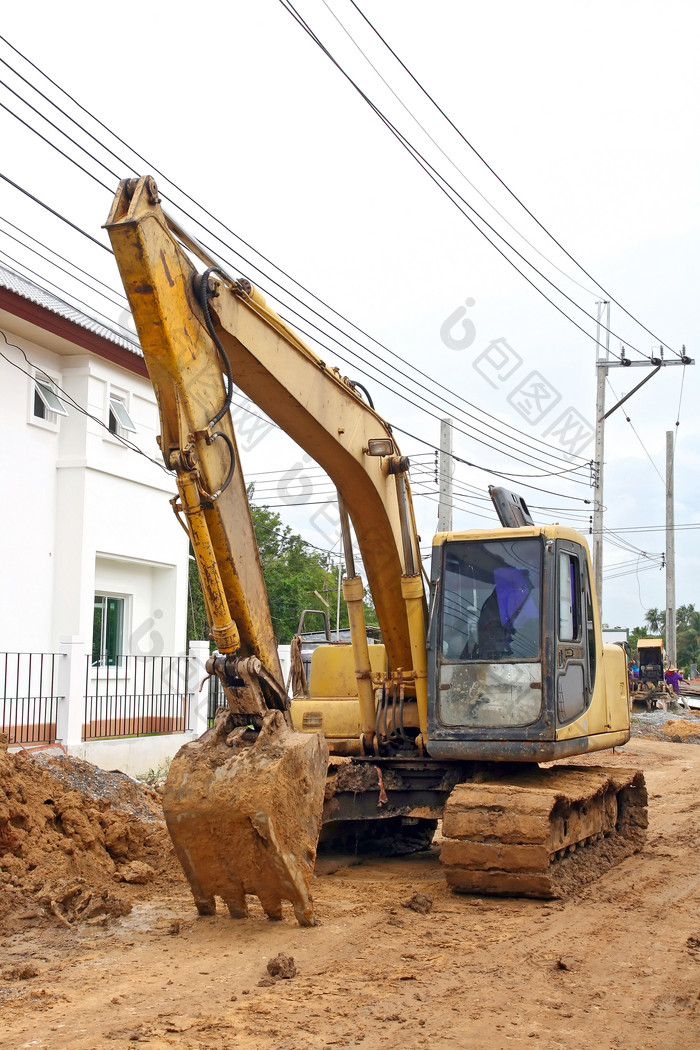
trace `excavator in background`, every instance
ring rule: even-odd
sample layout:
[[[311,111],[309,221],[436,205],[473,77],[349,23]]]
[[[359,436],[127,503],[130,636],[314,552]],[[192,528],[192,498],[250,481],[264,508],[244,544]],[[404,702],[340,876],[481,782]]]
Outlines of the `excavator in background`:
[[[523,501],[497,491],[495,502],[507,527],[435,534],[429,580],[424,580],[406,460],[389,427],[350,380],[308,348],[246,279],[231,275],[163,211],[151,176],[121,182],[106,224],[160,409],[162,459],[178,481],[173,505],[192,542],[216,649],[206,668],[220,680],[227,703],[206,735],[181,749],[172,764],[163,795],[166,821],[200,914],[212,914],[219,896],[234,917],[247,915],[246,895],[257,895],[268,917],[279,918],[286,899],[301,924],[314,924],[310,887],[319,839],[404,853],[427,846],[442,818],[441,859],[449,886],[460,892],[550,897],[563,895],[642,845],[646,824],[646,791],[641,771],[551,763],[625,744],[629,738],[629,696],[624,652],[603,642],[584,537],[567,527],[533,525]],[[352,644],[320,646],[313,653],[307,697],[287,697],[230,414],[234,384],[322,467],[337,488],[346,571],[343,587]],[[381,630],[382,644],[368,644],[363,607],[364,583],[355,566],[353,529]]]
[[[630,678],[631,703],[643,703],[648,711],[675,701],[675,693],[671,685],[666,682],[664,674],[664,647],[663,638],[639,638],[634,656],[638,670],[637,675]]]

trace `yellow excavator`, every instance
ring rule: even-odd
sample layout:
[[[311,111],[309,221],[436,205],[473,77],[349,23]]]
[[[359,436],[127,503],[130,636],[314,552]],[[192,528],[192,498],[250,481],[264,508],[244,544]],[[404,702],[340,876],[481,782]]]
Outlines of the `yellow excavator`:
[[[257,895],[267,916],[279,919],[285,899],[302,925],[315,922],[310,887],[319,841],[404,852],[427,847],[442,818],[441,858],[449,885],[458,892],[559,897],[642,846],[646,825],[646,790],[639,770],[551,763],[625,744],[630,737],[626,659],[620,647],[603,645],[586,542],[569,527],[533,525],[523,501],[498,489],[493,496],[505,528],[437,534],[433,539],[430,578],[424,581],[409,480],[409,466],[388,426],[352,382],[308,348],[247,280],[230,274],[163,211],[152,176],[121,182],[106,224],[160,409],[162,459],[178,480],[173,507],[190,537],[204,592],[214,650],[206,669],[220,680],[227,703],[206,735],[181,749],[172,764],[164,792],[165,818],[200,914],[212,914],[219,896],[236,918],[247,915],[247,895]],[[307,696],[290,699],[284,684],[230,411],[235,385],[323,468],[337,489],[346,565],[343,593],[348,607],[351,645],[321,645],[313,651]],[[353,530],[381,630],[381,644],[368,644],[363,606],[364,582],[354,569]]]

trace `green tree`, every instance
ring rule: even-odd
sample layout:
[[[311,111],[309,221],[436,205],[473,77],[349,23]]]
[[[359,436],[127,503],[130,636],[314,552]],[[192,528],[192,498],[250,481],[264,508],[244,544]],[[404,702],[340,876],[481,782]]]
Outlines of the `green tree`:
[[[665,611],[661,611],[656,608],[650,608],[645,614],[645,620],[651,632],[651,637],[661,634],[665,628]]]
[[[261,560],[275,636],[279,644],[289,643],[297,630],[301,613],[306,608],[324,608],[319,593],[329,603],[331,626],[335,628],[338,579],[338,562],[331,560],[325,552],[315,549],[283,523],[280,515],[267,507],[251,506],[251,513]],[[188,639],[208,637],[209,633],[196,563],[190,561],[190,613],[188,625]],[[377,625],[376,613],[370,601],[365,603],[365,617],[368,624]],[[348,626],[347,608],[341,593],[340,628]],[[306,630],[322,629],[320,617],[315,617],[304,626]]]
[[[693,604],[678,607],[676,619],[677,623],[676,632],[677,656],[678,666],[688,671],[691,662],[700,663],[700,612],[696,611]]]
[[[207,639],[209,635],[209,625],[197,567],[190,544],[189,550],[190,556],[188,574],[188,607],[187,638],[188,642],[194,640]]]
[[[696,611],[693,604],[689,604],[678,607],[676,614],[677,632],[688,630],[693,630],[697,633],[700,633],[700,612]]]
[[[638,626],[631,631],[629,637],[629,644],[631,653],[633,658],[635,657],[636,650],[639,639],[649,637],[649,633],[647,627],[643,626]]]
[[[288,643],[296,632],[303,608],[324,608],[318,593],[333,607],[337,583],[337,566],[332,566],[326,554],[313,548],[283,523],[279,514],[266,507],[252,507],[251,511],[267,590],[271,616],[278,643]],[[347,609],[341,599],[341,627],[347,625]],[[317,619],[310,624],[311,629],[320,629],[320,623]]]

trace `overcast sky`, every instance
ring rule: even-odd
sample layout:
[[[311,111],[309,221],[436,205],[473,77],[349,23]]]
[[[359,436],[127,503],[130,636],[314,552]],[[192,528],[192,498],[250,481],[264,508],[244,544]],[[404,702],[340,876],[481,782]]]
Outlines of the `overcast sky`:
[[[699,8],[693,2],[492,3],[361,0],[360,8],[453,123],[452,129],[347,0],[300,0],[295,6],[343,69],[463,198],[462,209],[474,208],[542,273],[541,277],[496,242],[583,330],[566,319],[513,269],[417,164],[278,0],[174,10],[104,6],[70,0],[60,5],[41,1],[4,10],[2,36],[123,141],[90,124],[101,145],[89,142],[3,65],[0,79],[47,114],[98,157],[93,162],[2,87],[0,101],[94,174],[93,179],[1,109],[2,173],[100,240],[118,178],[159,169],[158,183],[199,221],[205,216],[170,187],[173,182],[289,275],[285,277],[244,248],[240,269],[273,292],[272,277],[307,301],[291,277],[406,362],[360,337],[368,350],[338,351],[340,369],[369,387],[378,411],[397,427],[402,450],[413,457],[417,514],[425,546],[436,527],[435,487],[429,475],[441,417],[457,408],[454,452],[477,467],[455,464],[455,529],[475,528],[494,518],[482,500],[490,481],[521,490],[541,522],[559,520],[587,530],[592,495],[583,461],[594,457],[592,442],[571,460],[556,422],[574,411],[583,435],[595,417],[595,301],[612,296],[610,350],[638,361],[659,352],[697,355],[700,201],[698,191]],[[632,627],[649,607],[665,605],[665,579],[658,567],[665,540],[665,433],[676,430],[676,523],[696,526],[676,532],[677,603],[700,603],[697,367],[665,367],[606,424],[605,525],[614,532],[605,548],[604,621]],[[268,502],[311,541],[328,548],[336,541],[331,511],[323,505],[326,486],[298,451],[239,412],[246,470]],[[116,267],[108,255],[6,184],[0,183],[0,262],[13,256],[77,295],[79,286],[10,240],[14,224],[117,289]],[[0,57],[87,126],[88,118],[1,41]],[[648,374],[648,368],[611,368],[607,407]],[[505,185],[591,276],[585,276],[505,189]],[[305,486],[280,483],[280,470],[308,478]],[[295,324],[291,300],[280,291],[281,311]],[[98,307],[117,321],[119,299]],[[429,376],[422,395],[406,377]],[[467,139],[505,184],[490,172],[463,139]],[[319,351],[331,362],[335,353],[324,344]],[[484,433],[475,441],[475,417]]]

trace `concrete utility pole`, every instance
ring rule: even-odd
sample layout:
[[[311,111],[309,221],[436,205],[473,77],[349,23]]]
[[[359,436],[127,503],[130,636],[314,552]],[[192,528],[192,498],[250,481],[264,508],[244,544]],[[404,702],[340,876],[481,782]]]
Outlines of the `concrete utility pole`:
[[[441,421],[440,434],[440,449],[438,461],[439,485],[438,532],[448,532],[452,530],[453,524],[453,503],[452,480],[453,463],[452,458],[452,420],[444,417]]]
[[[608,371],[610,331],[610,301],[598,301],[597,307],[596,352],[596,416],[595,449],[594,500],[593,525],[593,545],[592,556],[595,587],[598,603],[599,614],[602,622],[602,580],[603,558],[603,500],[604,452],[605,385]],[[600,341],[602,319],[605,312],[605,354]]]
[[[675,567],[674,505],[674,432],[667,430],[666,435],[666,653],[671,666],[675,666],[677,658],[676,631]]]
[[[596,346],[597,392],[596,411],[596,454],[594,486],[593,547],[593,568],[600,616],[602,621],[603,478],[604,470],[604,424],[606,419],[631,397],[663,367],[674,365],[692,365],[696,362],[686,355],[684,345],[682,355],[672,360],[665,359],[663,346],[655,348],[658,354],[645,359],[633,361],[626,357],[624,347],[618,360],[609,360],[610,314],[609,302],[598,302]],[[626,368],[630,367],[654,367],[652,371],[606,412],[605,407],[605,383],[609,368]],[[605,358],[601,355],[600,330],[603,326],[606,330]],[[602,319],[603,307],[607,307],[605,323]],[[675,610],[673,631],[675,651]]]

